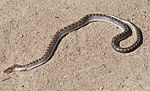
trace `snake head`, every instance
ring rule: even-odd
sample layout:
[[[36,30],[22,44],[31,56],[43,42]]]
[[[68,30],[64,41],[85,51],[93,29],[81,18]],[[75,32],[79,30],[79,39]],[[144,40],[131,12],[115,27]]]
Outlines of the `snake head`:
[[[15,68],[19,65],[15,64],[13,65],[5,70],[4,69],[4,73],[10,74],[11,73],[15,71]]]

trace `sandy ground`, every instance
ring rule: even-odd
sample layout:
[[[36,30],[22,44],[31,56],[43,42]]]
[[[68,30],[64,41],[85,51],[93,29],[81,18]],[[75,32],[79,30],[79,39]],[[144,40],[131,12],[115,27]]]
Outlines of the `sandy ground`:
[[[150,91],[150,24],[150,0],[0,0],[0,91]],[[118,28],[111,24],[102,22],[93,23],[74,32],[65,37],[60,44],[54,56],[49,62],[42,66],[30,71],[24,72],[19,72],[8,74],[4,74],[3,71],[8,67],[16,63],[19,64],[25,64],[37,59],[43,55],[55,32],[61,28],[80,19],[80,18],[89,13],[102,13],[114,15],[125,19],[131,21],[137,25],[142,30],[144,39],[144,43],[138,49],[133,52],[126,54],[116,52],[111,46],[111,41],[113,37],[121,32]],[[131,44],[135,41],[135,37],[132,37],[122,43],[125,47]]]

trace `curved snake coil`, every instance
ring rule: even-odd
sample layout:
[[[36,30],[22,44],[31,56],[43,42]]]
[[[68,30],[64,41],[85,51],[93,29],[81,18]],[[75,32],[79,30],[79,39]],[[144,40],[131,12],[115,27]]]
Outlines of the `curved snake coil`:
[[[3,72],[6,73],[10,73],[18,71],[25,71],[30,70],[37,67],[42,65],[44,64],[51,59],[55,52],[59,44],[63,37],[72,32],[77,30],[86,25],[92,22],[103,21],[111,23],[115,25],[121,29],[121,30],[125,30],[123,32],[117,35],[112,39],[112,43],[111,44],[114,50],[115,50],[122,53],[128,53],[133,51],[139,47],[142,44],[143,40],[142,33],[140,29],[137,26],[130,22],[117,17],[111,15],[99,14],[89,14],[85,16],[78,21],[71,24],[63,28],[56,32],[45,53],[42,57],[34,61],[29,63],[30,64],[22,65],[14,64],[14,65],[8,68]],[[136,33],[136,38],[137,36],[135,43],[128,47],[124,48],[120,47],[120,43],[121,41],[126,39],[132,35],[132,31],[135,31]]]

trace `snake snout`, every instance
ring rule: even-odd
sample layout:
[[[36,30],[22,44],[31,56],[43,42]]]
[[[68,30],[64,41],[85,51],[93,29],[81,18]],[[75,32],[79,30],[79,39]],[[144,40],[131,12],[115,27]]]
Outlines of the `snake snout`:
[[[15,64],[13,65],[5,70],[4,69],[4,73],[5,73],[9,74],[13,72],[14,70],[18,65],[19,64]]]
[[[4,73],[10,74],[12,71],[13,73],[13,71],[12,67],[7,68],[5,71],[4,69]]]

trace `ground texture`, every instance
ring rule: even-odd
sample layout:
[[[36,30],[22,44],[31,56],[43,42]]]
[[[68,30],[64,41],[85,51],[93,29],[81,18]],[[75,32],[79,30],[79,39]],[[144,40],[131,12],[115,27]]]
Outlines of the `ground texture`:
[[[150,91],[150,0],[0,0],[0,91]],[[121,32],[118,28],[111,24],[102,22],[94,23],[88,25],[84,27],[77,31],[73,32],[65,37],[60,44],[54,56],[49,62],[42,66],[30,71],[26,72],[19,72],[8,74],[4,74],[3,71],[8,67],[16,63],[19,64],[25,64],[37,59],[41,57],[44,53],[47,47],[56,31],[65,26],[78,20],[85,15],[91,13],[98,13],[109,14],[117,16],[130,21],[134,23],[142,30],[144,39],[143,45],[133,52],[126,54],[116,52],[111,46],[111,41],[113,37]],[[126,40],[122,43],[122,46],[127,46],[133,43],[135,40],[134,34],[133,37]]]

